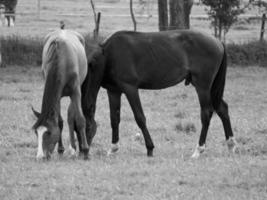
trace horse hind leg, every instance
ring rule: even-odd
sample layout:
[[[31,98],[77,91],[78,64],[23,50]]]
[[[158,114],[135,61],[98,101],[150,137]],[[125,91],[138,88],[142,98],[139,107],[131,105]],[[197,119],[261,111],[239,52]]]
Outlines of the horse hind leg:
[[[71,156],[75,156],[76,154],[76,148],[74,132],[75,128],[75,119],[74,112],[73,108],[74,110],[72,103],[69,105],[68,112],[68,117],[69,133],[69,137],[70,145],[69,147]]]
[[[206,92],[198,90],[197,91],[200,103],[201,111],[201,119],[202,127],[198,144],[192,156],[192,158],[197,158],[201,155],[200,154],[204,152],[206,144],[206,139],[209,126],[211,118],[213,113],[213,109],[209,92]]]
[[[220,118],[223,124],[225,135],[226,140],[228,148],[229,151],[234,153],[237,149],[237,144],[234,138],[234,137],[231,125],[229,114],[228,107],[227,103],[223,100],[222,100],[219,106],[216,110],[216,112]]]
[[[88,159],[89,153],[89,147],[86,136],[86,122],[85,118],[83,114],[81,103],[81,92],[79,87],[76,88],[78,89],[75,89],[72,96],[71,97],[72,110],[74,118],[74,122],[77,128],[77,134],[80,134],[81,140],[81,144],[82,150],[84,154],[84,159]]]
[[[108,155],[110,155],[118,151],[119,149],[119,144],[118,146],[119,138],[119,129],[120,117],[121,99],[121,93],[119,93],[108,91],[108,96],[110,108],[110,116],[112,131],[112,144],[111,148],[108,152]]]

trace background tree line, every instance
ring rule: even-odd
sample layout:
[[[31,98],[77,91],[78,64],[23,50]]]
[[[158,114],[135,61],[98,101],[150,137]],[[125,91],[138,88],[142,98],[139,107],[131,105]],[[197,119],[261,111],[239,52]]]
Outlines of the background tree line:
[[[238,0],[197,0],[206,6],[206,11],[211,21],[211,24],[214,29],[214,35],[221,40],[225,40],[225,36],[230,29],[233,24],[238,20],[238,16],[243,13],[252,6],[262,8],[266,11],[267,3],[261,0],[248,0],[244,1]],[[190,16],[192,7],[194,3],[194,0],[158,0],[158,22],[159,30],[161,31],[177,29],[190,29]],[[129,0],[130,6],[130,12],[134,27],[134,31],[138,30],[137,29],[137,22],[135,18],[133,4],[133,0]],[[94,11],[94,15],[96,16],[93,0],[90,0],[92,7]],[[143,4],[148,0],[139,0],[139,4]],[[98,27],[97,22],[95,19],[96,23],[96,27]]]
[[[252,7],[257,7],[261,8],[265,13],[267,7],[267,3],[263,1],[259,0],[250,0],[246,1],[234,0],[200,0],[206,7],[206,11],[211,21],[211,24],[214,29],[214,35],[221,40],[225,40],[225,37],[231,26],[238,20],[238,16],[246,11]],[[194,0],[158,0],[159,29],[160,31],[176,29],[186,29],[190,28],[190,15]]]

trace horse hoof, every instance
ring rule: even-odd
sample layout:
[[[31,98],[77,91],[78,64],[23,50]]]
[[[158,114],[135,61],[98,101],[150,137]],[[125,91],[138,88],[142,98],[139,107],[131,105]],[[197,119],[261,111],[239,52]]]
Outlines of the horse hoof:
[[[71,158],[72,157],[73,158],[77,156],[76,150],[70,146],[69,149]]]
[[[58,152],[58,153],[61,157],[64,153],[64,149],[59,149]]]
[[[205,149],[205,145],[199,146],[198,144],[194,152],[191,157],[191,158],[196,159],[200,157],[200,153],[201,155],[203,153]]]
[[[113,155],[114,154],[111,149],[107,152],[107,156],[109,157]]]
[[[79,158],[83,158],[83,154],[84,156],[83,152],[79,151],[77,154]]]
[[[229,153],[234,154],[236,154],[240,152],[239,147],[236,145],[230,148],[228,148]]]
[[[84,160],[89,160],[89,149],[84,149],[83,152],[83,156]]]
[[[200,155],[200,153],[195,151],[192,155],[191,158],[196,159],[198,159]]]
[[[140,133],[138,132],[137,132],[134,137],[134,140],[137,141],[141,141],[142,139],[142,137]]]
[[[147,150],[147,156],[149,157],[153,157],[153,150]]]
[[[117,142],[116,144],[112,144],[111,148],[110,149],[107,153],[108,156],[110,156],[117,152],[119,150],[119,146]]]
[[[238,151],[237,143],[233,137],[229,138],[227,141],[228,151],[231,153],[237,153]]]
[[[84,155],[84,160],[89,160],[89,155],[87,154],[88,155]]]
[[[38,162],[42,162],[47,160],[47,158],[45,157],[37,157],[36,160]]]

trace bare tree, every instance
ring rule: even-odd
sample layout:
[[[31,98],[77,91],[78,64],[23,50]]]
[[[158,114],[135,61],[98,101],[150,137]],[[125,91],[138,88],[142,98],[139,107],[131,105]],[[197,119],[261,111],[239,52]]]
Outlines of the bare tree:
[[[134,31],[138,30],[137,29],[137,24],[134,13],[133,8],[133,0],[130,0],[130,10],[131,16],[133,23],[134,27]]]
[[[185,24],[185,28],[189,29],[190,27],[190,17],[191,11],[194,1],[195,0],[184,0],[184,14]]]

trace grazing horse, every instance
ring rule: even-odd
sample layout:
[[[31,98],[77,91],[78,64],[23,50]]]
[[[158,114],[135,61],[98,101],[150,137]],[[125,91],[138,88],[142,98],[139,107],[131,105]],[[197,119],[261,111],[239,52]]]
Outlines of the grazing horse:
[[[229,150],[234,151],[236,143],[234,139],[228,112],[228,107],[223,97],[226,76],[227,62],[226,51],[224,45],[219,41],[212,37],[202,33],[190,30],[176,30],[154,33],[146,33],[123,31],[117,32],[104,41],[88,58],[88,74],[91,76],[88,78],[84,96],[83,105],[84,114],[93,117],[96,103],[96,99],[100,86],[107,89],[110,108],[110,115],[112,131],[112,144],[111,153],[118,150],[121,97],[121,93],[124,93],[132,109],[136,121],[143,134],[148,156],[152,156],[154,145],[146,124],[146,119],[142,107],[138,91],[138,89],[161,89],[173,86],[185,80],[186,85],[191,84],[195,87],[199,100],[201,111],[201,117],[202,127],[198,144],[192,156],[196,158],[204,151],[207,133],[211,118],[214,111],[216,112],[222,121]],[[92,137],[96,133],[87,133]]]
[[[15,18],[15,14],[17,3],[18,0],[0,0],[0,5],[4,5],[5,17],[5,25],[10,26],[8,27],[13,26],[14,26]]]
[[[86,160],[87,158],[89,149],[85,132],[85,119],[82,111],[81,102],[81,86],[87,74],[87,59],[85,51],[85,42],[83,37],[77,32],[66,30],[58,30],[47,35],[45,41],[42,57],[42,69],[45,79],[45,86],[43,96],[41,113],[33,110],[38,119],[33,127],[38,139],[38,147],[37,158],[49,158],[55,147],[56,143],[58,143],[58,152],[63,154],[64,150],[62,142],[61,134],[63,126],[63,121],[60,114],[60,99],[64,96],[70,96],[71,102],[68,111],[68,120],[70,135],[70,140],[74,142],[74,129],[77,133],[77,137],[80,141],[82,150]],[[72,149],[76,149],[75,143],[71,142]]]

